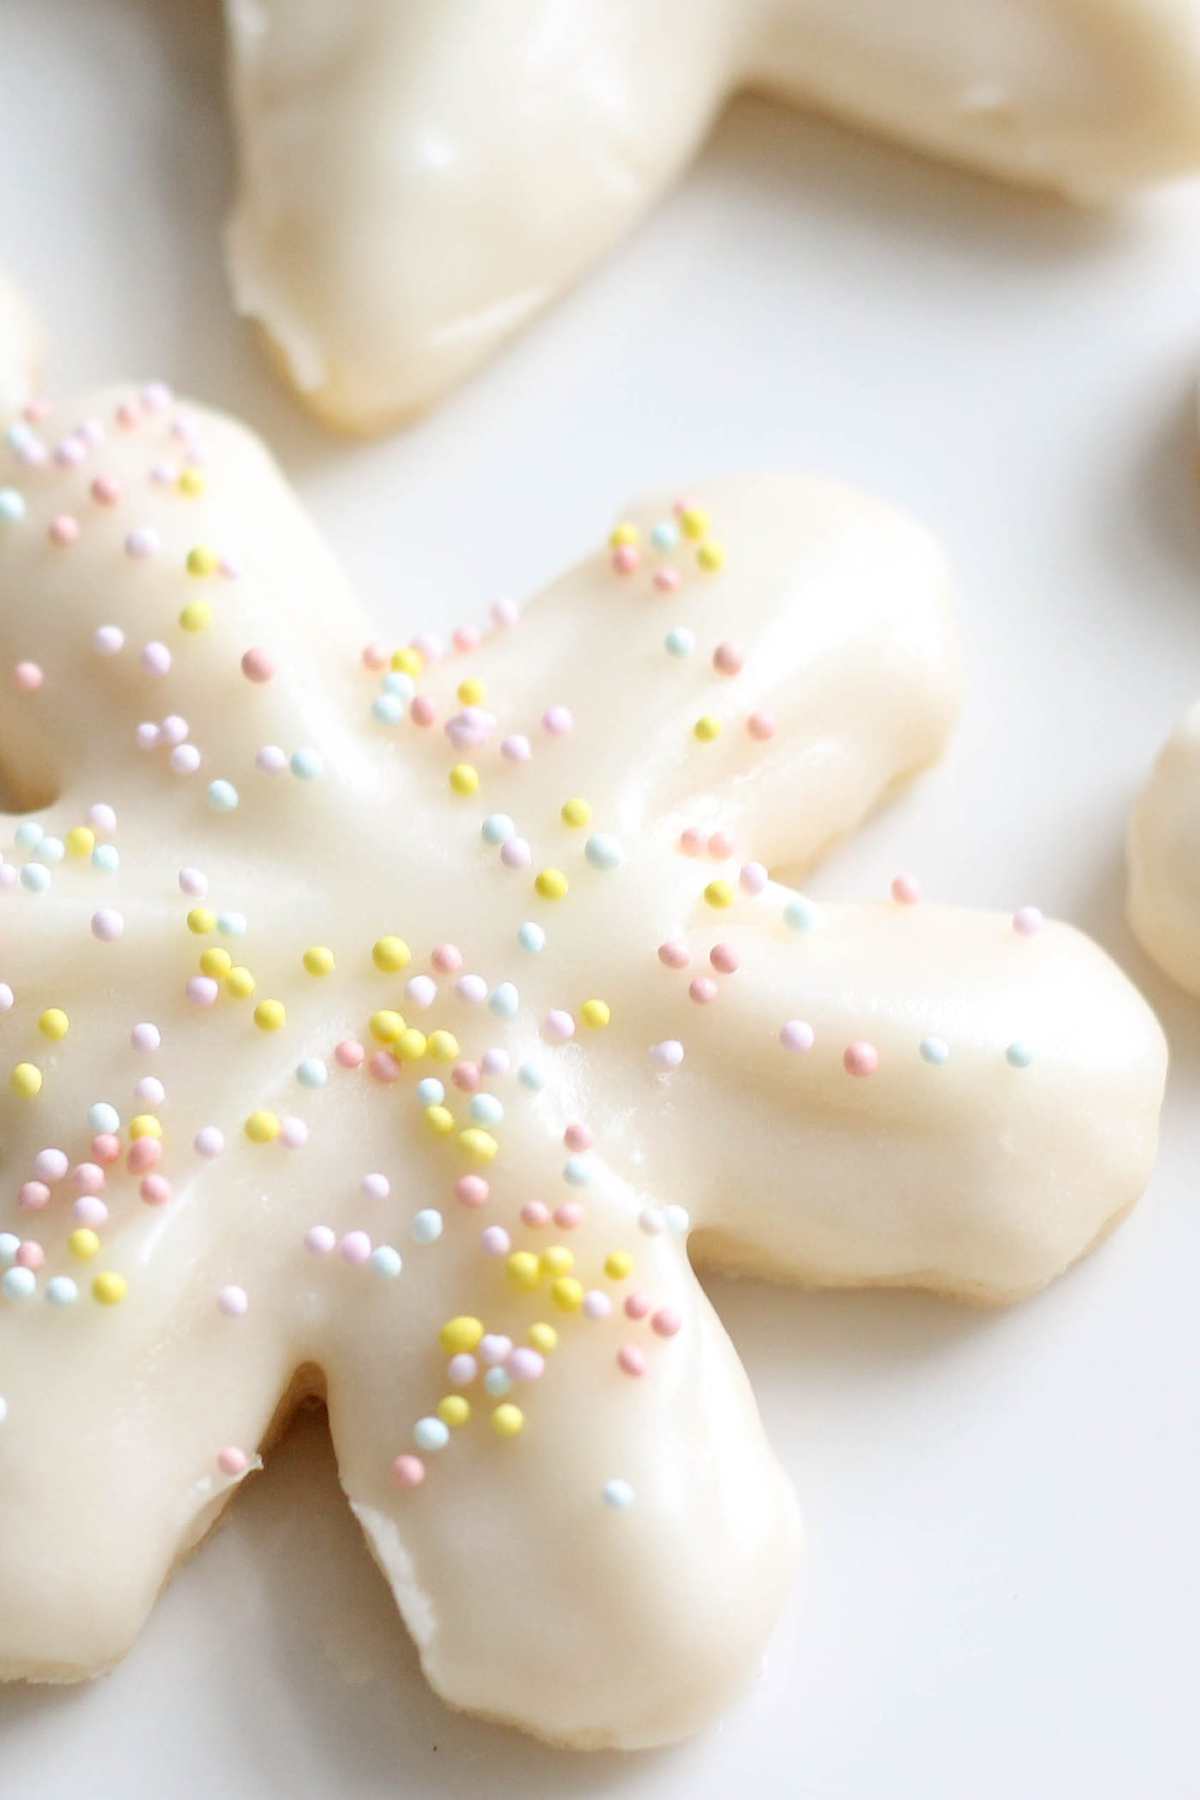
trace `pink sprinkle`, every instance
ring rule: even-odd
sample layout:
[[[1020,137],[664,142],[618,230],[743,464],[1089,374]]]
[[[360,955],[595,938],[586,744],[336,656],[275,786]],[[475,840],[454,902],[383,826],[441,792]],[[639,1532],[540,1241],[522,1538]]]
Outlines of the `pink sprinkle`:
[[[693,1002],[700,1004],[707,1004],[716,999],[718,992],[718,985],[712,978],[705,976],[698,976],[692,980],[689,986],[689,995]]]
[[[70,1166],[68,1156],[60,1148],[47,1148],[38,1152],[33,1163],[34,1173],[39,1179],[52,1184],[62,1180],[66,1175]]]
[[[719,973],[731,975],[737,971],[740,965],[738,956],[735,949],[728,944],[718,943],[710,949],[710,961],[712,965]]]
[[[478,1347],[479,1359],[487,1366],[493,1367],[504,1363],[514,1349],[510,1336],[489,1333],[482,1338]]]
[[[1023,936],[1032,936],[1041,930],[1045,922],[1043,911],[1034,906],[1022,906],[1012,915],[1012,925],[1015,932]]]
[[[385,1049],[380,1049],[372,1054],[369,1064],[369,1072],[375,1079],[385,1083],[391,1083],[399,1079],[402,1072],[401,1064]]]
[[[249,1459],[244,1451],[239,1448],[230,1446],[220,1450],[216,1458],[218,1469],[222,1474],[235,1479],[244,1474],[249,1465]]]
[[[856,1041],[847,1047],[843,1056],[843,1064],[848,1074],[858,1077],[866,1077],[875,1073],[879,1065],[879,1055],[875,1046],[865,1041]]]
[[[309,1140],[309,1127],[305,1121],[295,1116],[287,1116],[281,1121],[280,1138],[285,1148],[294,1149],[304,1147]]]
[[[425,1479],[426,1472],[425,1465],[421,1458],[410,1454],[403,1454],[396,1457],[391,1466],[393,1478],[399,1487],[406,1490],[418,1488]]]
[[[38,691],[44,683],[44,673],[39,665],[31,661],[18,662],[13,671],[13,682],[17,691],[23,693],[32,693]]]
[[[49,1187],[41,1181],[27,1181],[20,1188],[18,1198],[19,1206],[26,1210],[39,1211],[48,1205],[51,1196]]]
[[[554,1221],[560,1228],[568,1230],[577,1228],[583,1221],[585,1214],[585,1210],[579,1202],[569,1201],[561,1204],[556,1208],[553,1215]]]
[[[460,1352],[451,1357],[447,1366],[447,1377],[451,1385],[457,1387],[468,1386],[477,1376],[478,1366],[475,1358],[468,1353]]]
[[[744,665],[744,657],[742,651],[730,642],[721,642],[714,651],[712,660],[714,669],[723,676],[732,677],[740,673]]]
[[[178,774],[189,775],[197,772],[201,762],[201,753],[196,746],[185,743],[173,748],[169,761],[172,771]]]
[[[676,941],[667,941],[660,945],[657,953],[660,961],[663,965],[674,970],[680,970],[688,966],[691,954],[683,943]]]
[[[624,1303],[624,1310],[627,1316],[634,1320],[640,1320],[646,1317],[651,1309],[651,1301],[644,1295],[636,1293],[628,1296]]]
[[[718,831],[711,834],[708,839],[707,848],[709,856],[715,860],[725,860],[733,855],[735,847],[734,839],[726,832]]]
[[[114,809],[108,804],[97,802],[89,808],[88,818],[91,825],[98,833],[112,836],[117,830],[117,816]]]
[[[162,1158],[162,1146],[160,1140],[150,1137],[143,1137],[135,1140],[130,1146],[127,1159],[127,1166],[132,1173],[144,1173],[154,1168]]]
[[[148,751],[157,747],[160,741],[160,727],[152,721],[143,721],[136,727],[135,738],[138,748],[144,751]]]
[[[259,771],[272,776],[282,774],[288,765],[288,759],[281,747],[274,745],[264,745],[256,752],[255,763]]]
[[[137,424],[139,415],[131,402],[121,402],[117,408],[115,416],[118,424],[125,429],[131,429]]]
[[[572,1014],[562,1009],[552,1009],[546,1016],[543,1026],[543,1034],[550,1042],[565,1043],[574,1036],[576,1027]]]
[[[90,1229],[99,1230],[108,1220],[109,1210],[105,1202],[93,1194],[84,1194],[73,1203],[72,1211],[74,1219],[79,1225]]]
[[[189,734],[188,722],[181,715],[169,714],[162,720],[159,729],[161,740],[171,746],[181,745],[187,738]]]
[[[242,1317],[247,1313],[249,1301],[245,1290],[235,1285],[228,1285],[219,1290],[217,1297],[217,1305],[220,1312],[227,1317]]]
[[[20,1244],[16,1253],[15,1260],[17,1266],[34,1271],[38,1270],[43,1266],[45,1259],[45,1253],[42,1245],[34,1240],[28,1240]]]
[[[60,514],[53,519],[48,529],[48,537],[53,544],[59,547],[66,547],[75,543],[79,536],[79,523],[72,515]]]
[[[194,1005],[205,1008],[214,1006],[219,996],[219,987],[217,981],[210,977],[200,975],[191,977],[188,981],[186,990],[189,1001]]]
[[[130,558],[143,559],[157,553],[159,546],[158,535],[150,528],[140,527],[130,532],[125,539],[125,549]]]
[[[340,1067],[351,1070],[358,1069],[364,1061],[365,1051],[361,1043],[354,1040],[343,1040],[335,1047],[334,1056]]]
[[[653,575],[653,585],[659,592],[668,593],[676,591],[680,585],[680,575],[677,569],[669,565],[658,568]]]
[[[469,653],[478,648],[481,640],[481,634],[478,629],[472,625],[464,624],[455,628],[452,634],[452,642],[455,650],[461,653]]]
[[[461,1204],[470,1208],[479,1208],[486,1204],[490,1193],[489,1183],[480,1175],[465,1175],[457,1179],[455,1186],[455,1196]]]
[[[152,1076],[143,1076],[135,1084],[134,1092],[136,1097],[154,1107],[162,1105],[166,1099],[166,1090],[159,1078]]]
[[[377,671],[386,667],[389,661],[389,657],[385,648],[377,642],[371,642],[366,645],[362,652],[362,661],[365,668],[371,671]]]
[[[477,1092],[481,1084],[481,1073],[477,1064],[465,1060],[454,1064],[451,1074],[451,1079],[455,1087],[464,1092]]]
[[[774,736],[776,729],[776,724],[772,714],[761,712],[754,712],[747,718],[747,730],[751,738],[757,741],[768,741]]]
[[[541,719],[543,729],[552,736],[566,735],[572,730],[574,722],[571,712],[565,705],[555,704],[548,708]]]
[[[544,1374],[545,1364],[543,1356],[531,1347],[521,1346],[511,1351],[505,1367],[514,1380],[531,1381],[539,1379]]]
[[[373,1201],[380,1202],[387,1199],[390,1194],[390,1183],[384,1174],[375,1172],[363,1176],[359,1187],[366,1198]]]
[[[105,1188],[106,1180],[104,1169],[95,1163],[81,1162],[72,1171],[72,1180],[78,1192],[82,1194],[98,1194]]]
[[[612,1310],[612,1301],[608,1295],[600,1290],[590,1290],[585,1294],[583,1302],[583,1311],[588,1318],[596,1320],[611,1316]]]
[[[410,1002],[419,1009],[424,1010],[431,1006],[437,998],[438,988],[432,978],[423,974],[410,977],[405,987],[406,995]]]
[[[140,655],[141,666],[150,676],[161,677],[168,673],[172,664],[171,654],[167,646],[159,641],[153,640],[144,645]]]
[[[519,609],[517,603],[510,598],[504,597],[494,602],[491,608],[491,617],[495,625],[502,629],[512,627],[519,619]]]
[[[685,1054],[683,1045],[678,1040],[666,1040],[650,1047],[650,1058],[658,1068],[665,1070],[674,1070],[682,1064]]]
[[[543,1202],[532,1200],[524,1203],[521,1208],[520,1215],[522,1222],[527,1226],[533,1228],[543,1227],[548,1224],[551,1216],[548,1208]]]
[[[98,1133],[92,1138],[91,1149],[93,1159],[103,1166],[109,1166],[119,1159],[121,1148],[120,1139],[114,1133]]]
[[[593,1135],[587,1125],[580,1122],[573,1122],[568,1124],[563,1135],[564,1146],[573,1151],[582,1152],[591,1148],[594,1142]]]
[[[512,869],[523,869],[529,866],[532,859],[531,847],[526,840],[518,835],[506,840],[501,847],[500,860],[505,867]]]
[[[0,889],[9,889],[14,888],[18,880],[18,872],[16,867],[10,864],[0,863]]]
[[[153,381],[142,387],[140,398],[143,409],[148,413],[159,414],[167,410],[171,404],[173,396],[170,387],[162,381]]]
[[[142,1022],[135,1025],[131,1032],[131,1044],[134,1049],[143,1053],[153,1052],[159,1048],[161,1043],[161,1034],[157,1026],[148,1022]]]
[[[362,1230],[352,1230],[343,1236],[339,1245],[339,1250],[343,1260],[352,1265],[361,1265],[366,1263],[371,1255],[372,1245],[369,1235]]]
[[[446,943],[436,946],[431,957],[431,965],[441,974],[454,974],[461,970],[463,962],[462,952],[455,945]]]
[[[507,1231],[498,1226],[486,1227],[481,1236],[481,1246],[485,1253],[492,1256],[506,1256],[511,1248],[511,1240]]]
[[[208,891],[208,880],[201,870],[193,867],[182,867],[178,873],[178,884],[182,893],[189,897],[202,898],[206,896]]]
[[[259,647],[251,647],[241,657],[241,668],[246,679],[255,684],[264,684],[271,680],[275,672],[275,666],[267,651]]]
[[[485,1075],[502,1075],[507,1073],[511,1065],[511,1059],[508,1052],[500,1047],[489,1047],[484,1053],[481,1066]]]
[[[793,1020],[786,1023],[780,1030],[779,1041],[784,1048],[792,1052],[804,1053],[810,1051],[815,1041],[815,1034],[810,1024],[800,1020]]]
[[[918,882],[912,874],[902,873],[893,878],[890,889],[893,900],[902,905],[916,905],[921,899],[921,890]]]
[[[442,660],[444,653],[443,641],[431,632],[421,632],[413,638],[411,646],[422,658],[424,662],[432,664]]]
[[[640,564],[640,555],[638,549],[632,544],[618,546],[613,552],[611,561],[615,572],[621,575],[629,575],[635,573]]]
[[[664,1338],[672,1337],[678,1333],[682,1325],[682,1318],[677,1311],[669,1307],[662,1307],[653,1313],[650,1323],[655,1333]]]
[[[142,1179],[139,1188],[140,1198],[148,1205],[157,1206],[165,1204],[170,1200],[172,1191],[170,1183],[161,1175],[151,1174]]]
[[[617,1359],[618,1365],[624,1373],[635,1378],[643,1376],[646,1370],[646,1361],[642,1352],[635,1346],[625,1345],[618,1352]]]
[[[469,973],[459,977],[455,984],[455,990],[459,997],[471,1004],[481,1004],[487,997],[487,983],[481,976]]]
[[[110,476],[98,475],[91,483],[90,493],[97,504],[108,506],[114,505],[118,502],[121,492],[118,482]]]
[[[532,752],[532,748],[529,738],[523,734],[514,734],[505,738],[500,745],[501,753],[507,760],[519,763],[529,762]]]
[[[93,647],[96,653],[103,656],[112,656],[120,653],[124,646],[125,640],[124,632],[118,627],[111,625],[98,627],[93,638]]]
[[[694,827],[688,827],[680,834],[679,847],[682,853],[691,856],[699,856],[703,854],[706,846],[706,840],[704,834]]]
[[[758,862],[744,864],[739,873],[739,884],[743,892],[753,897],[763,893],[769,881],[768,872],[764,865]]]
[[[322,1256],[330,1254],[334,1249],[337,1241],[335,1232],[328,1226],[318,1225],[311,1228],[306,1232],[304,1240],[305,1247],[310,1254]]]
[[[221,1154],[224,1148],[224,1137],[219,1128],[210,1125],[202,1127],[197,1133],[194,1139],[194,1148],[197,1154],[207,1159],[213,1158]]]
[[[413,723],[420,728],[430,728],[436,721],[436,709],[431,699],[427,696],[417,695],[412,701],[409,708],[409,714]]]

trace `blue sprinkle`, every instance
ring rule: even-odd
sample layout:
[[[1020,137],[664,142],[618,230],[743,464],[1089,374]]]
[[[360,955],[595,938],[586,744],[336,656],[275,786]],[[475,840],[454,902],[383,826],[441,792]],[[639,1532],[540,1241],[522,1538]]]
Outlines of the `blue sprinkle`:
[[[623,859],[623,852],[619,841],[613,837],[603,834],[596,834],[588,838],[585,847],[585,854],[588,861],[593,867],[602,870],[610,870],[619,866]]]
[[[498,985],[489,997],[488,1003],[491,1011],[498,1017],[509,1020],[515,1017],[519,1009],[519,993],[515,985],[509,982],[505,982]]]
[[[324,1061],[314,1056],[302,1060],[298,1065],[296,1071],[297,1078],[302,1085],[309,1088],[321,1088],[328,1082],[328,1069]]]
[[[635,1492],[631,1484],[624,1479],[616,1478],[607,1482],[603,1490],[603,1498],[606,1505],[617,1510],[625,1510],[634,1503]]]
[[[521,1064],[517,1072],[520,1083],[529,1090],[536,1092],[541,1090],[545,1083],[545,1076],[537,1064],[527,1062]]]
[[[1014,1068],[1021,1069],[1029,1067],[1033,1060],[1033,1052],[1031,1048],[1019,1039],[1008,1045],[1005,1053],[1007,1062]]]
[[[38,860],[48,865],[56,865],[62,862],[65,856],[65,846],[61,839],[53,836],[45,835],[40,839],[38,846]]]
[[[563,1168],[563,1178],[570,1185],[580,1187],[588,1185],[591,1178],[590,1166],[582,1155],[574,1155],[569,1157]]]
[[[785,923],[793,930],[804,931],[811,929],[816,925],[818,917],[817,909],[810,900],[803,896],[796,896],[787,903],[784,912]]]
[[[25,819],[17,826],[14,836],[16,845],[25,849],[32,849],[36,847],[45,835],[45,829],[36,819]]]
[[[45,892],[51,884],[51,871],[40,863],[32,862],[23,866],[20,871],[20,879],[22,886],[32,893],[40,894]]]
[[[297,749],[290,758],[291,773],[298,779],[311,780],[320,777],[323,772],[323,763],[317,752],[311,749]]]
[[[415,695],[415,685],[411,677],[401,671],[391,671],[383,677],[382,686],[385,694],[398,698],[402,703],[409,703]]]
[[[116,1109],[110,1103],[96,1102],[89,1108],[87,1116],[89,1127],[93,1132],[110,1134],[118,1131],[120,1127],[120,1118]]]
[[[416,1089],[416,1094],[423,1106],[440,1105],[445,1099],[445,1088],[441,1081],[432,1077],[426,1077],[419,1082]]]
[[[489,1396],[500,1397],[507,1395],[512,1389],[512,1379],[502,1367],[493,1367],[488,1370],[484,1378],[484,1386]]]
[[[96,846],[92,854],[92,863],[99,870],[105,873],[115,873],[120,867],[120,857],[117,848],[110,844],[102,844]]]
[[[944,1039],[936,1036],[931,1036],[922,1040],[919,1047],[921,1057],[928,1063],[935,1066],[942,1066],[948,1060],[950,1053],[950,1047]]]
[[[78,1289],[76,1284],[71,1278],[63,1276],[54,1276],[47,1282],[45,1297],[50,1304],[61,1307],[74,1304],[78,1297]]]
[[[401,1273],[403,1265],[402,1256],[392,1246],[380,1245],[372,1251],[369,1259],[370,1265],[376,1272],[387,1278],[395,1278]]]
[[[651,542],[654,548],[662,552],[668,552],[674,549],[679,541],[679,529],[671,520],[663,520],[653,526],[650,533]]]
[[[517,937],[520,947],[530,953],[539,953],[545,948],[546,934],[543,926],[531,921],[525,921],[518,929]]]
[[[471,1098],[469,1109],[472,1119],[483,1126],[492,1126],[500,1124],[504,1117],[504,1106],[497,1097],[489,1093],[478,1093]]]
[[[696,642],[695,633],[687,627],[673,627],[664,637],[664,647],[671,656],[684,659],[694,651]]]
[[[244,914],[236,912],[224,912],[218,915],[217,928],[220,934],[228,936],[243,936],[247,929],[247,920]]]
[[[400,723],[404,715],[404,706],[401,700],[389,694],[383,694],[376,698],[372,705],[372,713],[377,722],[390,726]]]
[[[515,824],[510,816],[502,813],[495,813],[485,818],[481,827],[481,835],[484,841],[490,845],[500,845],[512,838],[515,833]]]
[[[7,487],[0,489],[0,520],[9,523],[18,522],[24,518],[26,510],[25,502],[21,494],[15,489]]]
[[[413,1441],[418,1449],[427,1453],[439,1452],[444,1449],[449,1441],[450,1430],[440,1418],[430,1416],[418,1420],[413,1430]]]
[[[209,804],[217,811],[227,812],[237,809],[239,802],[239,796],[237,790],[232,783],[224,779],[218,779],[210,783],[208,790]]]

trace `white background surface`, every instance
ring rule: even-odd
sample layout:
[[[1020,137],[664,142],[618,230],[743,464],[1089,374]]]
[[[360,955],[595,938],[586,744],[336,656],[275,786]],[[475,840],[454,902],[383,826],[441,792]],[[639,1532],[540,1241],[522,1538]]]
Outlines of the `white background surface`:
[[[187,0],[5,0],[0,15],[0,261],[33,295],[52,328],[51,386],[154,374],[244,415],[268,436],[380,617],[397,629],[479,615],[498,592],[523,593],[592,543],[630,491],[744,465],[800,465],[838,474],[902,500],[945,535],[959,567],[971,686],[963,730],[946,763],[811,880],[814,893],[879,894],[897,867],[916,868],[931,895],[1006,908],[1031,900],[1090,929],[1148,990],[1175,1052],[1161,1162],[1149,1201],[1109,1245],[1043,1297],[1011,1313],[980,1315],[917,1296],[814,1296],[713,1284],[805,1509],[810,1547],[802,1586],[755,1691],[700,1741],[660,1755],[572,1757],[448,1714],[433,1697],[340,1496],[322,1419],[304,1420],[170,1589],[126,1665],[90,1690],[0,1692],[0,1794],[50,1800],[368,1796],[725,1796],[733,1789],[806,1800],[1169,1800],[1200,1794],[1196,1733],[1199,1465],[1197,1320],[1200,1014],[1139,956],[1121,919],[1121,839],[1130,798],[1161,736],[1200,688],[1200,520],[1190,393],[1200,349],[1200,186],[1097,218],[1009,192],[757,103],[736,107],[685,184],[604,269],[430,421],[377,447],[343,445],[308,424],[273,381],[226,305],[217,232],[230,181],[216,10]]]

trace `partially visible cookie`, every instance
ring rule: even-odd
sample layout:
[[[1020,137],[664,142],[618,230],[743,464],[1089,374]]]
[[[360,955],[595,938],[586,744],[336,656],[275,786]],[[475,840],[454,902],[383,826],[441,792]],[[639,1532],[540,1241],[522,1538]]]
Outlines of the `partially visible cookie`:
[[[1133,929],[1149,955],[1185,990],[1200,997],[1200,704],[1194,704],[1163,747],[1132,814],[1128,844],[1129,881],[1128,914]]]
[[[14,412],[26,402],[31,392],[41,354],[42,336],[30,310],[19,293],[0,277],[0,419]]]

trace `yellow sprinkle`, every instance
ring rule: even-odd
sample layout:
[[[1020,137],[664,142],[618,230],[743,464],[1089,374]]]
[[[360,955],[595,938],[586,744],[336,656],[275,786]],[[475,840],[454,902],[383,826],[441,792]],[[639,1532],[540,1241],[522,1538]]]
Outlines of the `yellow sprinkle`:
[[[692,541],[699,541],[705,536],[709,527],[709,516],[702,508],[689,506],[681,509],[678,516],[683,534]]]
[[[189,633],[198,633],[207,629],[212,624],[213,610],[209,602],[198,600],[187,603],[181,610],[179,620],[180,627]]]
[[[216,916],[210,909],[202,907],[195,907],[190,910],[186,916],[186,922],[189,930],[196,935],[208,935],[216,929]]]
[[[511,1253],[506,1260],[506,1270],[511,1280],[520,1287],[531,1289],[537,1286],[540,1278],[540,1266],[538,1256],[532,1252],[517,1251]]]
[[[567,895],[568,883],[566,876],[557,868],[546,868],[539,873],[535,881],[535,889],[541,897],[552,900],[559,900]]]
[[[303,953],[303,966],[307,972],[315,977],[323,977],[332,973],[335,967],[335,959],[331,950],[323,946],[312,946]]]
[[[128,1289],[127,1281],[122,1275],[112,1272],[104,1272],[96,1276],[92,1283],[92,1294],[96,1301],[103,1305],[112,1306],[119,1304],[125,1299]]]
[[[629,1253],[622,1251],[616,1251],[609,1254],[604,1263],[605,1274],[614,1281],[620,1281],[626,1279],[632,1272],[634,1265],[634,1259]]]
[[[431,1129],[440,1135],[447,1135],[455,1129],[456,1122],[453,1113],[443,1105],[434,1104],[425,1108],[425,1118]]]
[[[473,1352],[484,1335],[484,1326],[478,1318],[468,1315],[452,1317],[442,1327],[439,1334],[439,1342],[448,1355]]]
[[[544,1355],[548,1355],[554,1351],[558,1342],[558,1334],[554,1327],[544,1322],[538,1322],[531,1326],[527,1335],[531,1345]]]
[[[206,948],[200,958],[200,967],[203,974],[214,979],[222,979],[230,975],[232,968],[232,958],[226,950],[217,946]]]
[[[609,1006],[601,999],[590,999],[581,1006],[581,1020],[587,1026],[594,1029],[602,1029],[610,1023],[611,1013]]]
[[[490,1163],[496,1156],[499,1146],[496,1139],[489,1133],[477,1127],[469,1127],[459,1134],[459,1145],[472,1160],[481,1163]]]
[[[180,492],[190,498],[197,498],[205,492],[205,479],[201,470],[193,466],[184,467],[178,478],[177,486]]]
[[[371,1014],[369,1021],[369,1029],[373,1037],[378,1041],[385,1044],[395,1043],[406,1028],[406,1023],[402,1015],[394,1010],[383,1009]]]
[[[77,826],[68,831],[65,842],[68,853],[73,857],[83,859],[90,857],[95,847],[96,840],[94,831],[85,826]]]
[[[717,572],[723,567],[725,560],[725,551],[719,543],[710,540],[701,543],[697,551],[697,561],[700,567],[709,572]]]
[[[253,1142],[262,1144],[275,1141],[280,1134],[281,1126],[277,1115],[267,1110],[256,1110],[246,1119],[244,1128],[246,1136]]]
[[[476,678],[467,678],[460,683],[457,689],[457,699],[465,706],[480,706],[486,701],[486,689],[484,683]]]
[[[561,818],[568,827],[581,828],[587,825],[591,818],[591,809],[587,801],[580,797],[572,797],[565,802],[561,809]]]
[[[478,772],[472,765],[461,763],[454,766],[450,772],[449,783],[454,793],[466,797],[475,794],[480,786],[480,780]]]
[[[469,1402],[462,1395],[448,1395],[438,1402],[437,1413],[444,1423],[453,1428],[463,1426],[469,1421],[471,1410]]]
[[[406,942],[398,936],[385,936],[376,941],[372,950],[372,959],[377,969],[386,973],[394,973],[404,969],[411,963],[411,952]]]
[[[131,1138],[135,1140],[145,1137],[161,1140],[163,1133],[160,1121],[153,1115],[137,1115],[131,1120],[129,1128]]]
[[[25,1098],[35,1097],[41,1090],[43,1078],[40,1069],[28,1062],[22,1062],[15,1066],[10,1077],[10,1085],[15,1094]]]
[[[704,890],[704,898],[710,906],[719,909],[726,908],[732,904],[735,896],[732,884],[722,879],[717,879],[708,883]]]
[[[219,559],[214,551],[204,546],[195,546],[187,553],[186,564],[187,572],[194,576],[203,577],[215,574],[219,566]]]
[[[550,1292],[555,1305],[565,1312],[578,1312],[582,1306],[584,1295],[582,1283],[572,1276],[562,1276],[552,1282]]]
[[[404,673],[414,678],[420,675],[424,667],[424,660],[420,653],[411,647],[405,647],[394,652],[391,659],[391,665],[393,669]]]
[[[713,742],[719,737],[722,729],[721,722],[714,715],[703,715],[694,722],[693,734],[698,741],[705,743]]]
[[[280,1029],[286,1024],[286,1010],[283,1004],[277,1000],[268,999],[259,1003],[254,1012],[254,1021],[261,1030],[272,1032]]]
[[[491,1416],[493,1428],[500,1437],[509,1438],[519,1435],[524,1425],[524,1416],[520,1408],[511,1403],[505,1402],[495,1408]]]
[[[68,1235],[67,1244],[71,1254],[81,1260],[88,1260],[97,1254],[101,1246],[99,1237],[95,1231],[87,1228],[77,1228]]]
[[[70,1022],[67,1014],[59,1008],[49,1008],[41,1014],[38,1021],[38,1025],[42,1034],[53,1041],[59,1041],[67,1035]]]
[[[427,1053],[433,1060],[446,1062],[453,1061],[459,1056],[459,1044],[454,1034],[447,1030],[440,1029],[430,1033],[427,1042]]]
[[[407,1027],[401,1034],[394,1047],[396,1053],[404,1060],[417,1061],[425,1056],[427,1049],[427,1037],[416,1027]]]
[[[256,986],[255,979],[249,969],[243,966],[236,966],[230,970],[225,983],[227,992],[235,999],[248,999],[254,994]]]
[[[574,1267],[574,1257],[572,1252],[564,1246],[557,1245],[549,1247],[541,1253],[540,1261],[543,1274],[554,1277],[568,1275]]]
[[[615,549],[636,544],[640,539],[640,533],[638,527],[630,521],[623,521],[614,528],[610,535],[609,542],[610,547]]]

